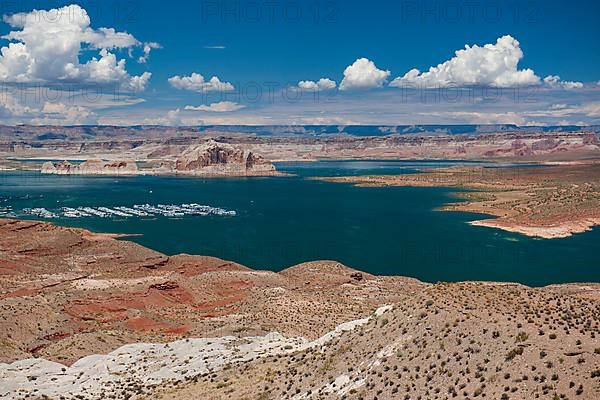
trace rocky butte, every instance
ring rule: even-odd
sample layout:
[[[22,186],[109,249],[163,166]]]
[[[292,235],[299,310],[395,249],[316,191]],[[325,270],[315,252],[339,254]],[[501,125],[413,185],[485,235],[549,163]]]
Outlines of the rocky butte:
[[[89,160],[77,165],[67,161],[59,162],[45,162],[41,169],[41,174],[76,175],[182,175],[205,176],[227,176],[231,177],[248,176],[270,176],[279,175],[272,163],[256,153],[231,145],[210,140],[201,144],[188,146],[175,160],[163,162],[158,165],[150,164],[151,168],[139,169],[135,161],[127,161],[119,160],[111,161]]]
[[[276,170],[273,164],[261,156],[250,151],[235,147],[230,145],[211,140],[202,144],[189,146],[175,162],[175,172],[178,174],[201,175],[228,176],[255,176],[274,175]]]

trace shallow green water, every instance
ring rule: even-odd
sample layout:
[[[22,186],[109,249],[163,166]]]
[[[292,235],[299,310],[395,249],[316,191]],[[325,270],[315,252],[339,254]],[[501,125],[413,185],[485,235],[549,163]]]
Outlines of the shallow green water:
[[[429,282],[471,280],[516,281],[535,286],[561,282],[600,281],[598,257],[600,229],[557,241],[534,239],[493,229],[469,226],[468,221],[486,217],[474,214],[441,212],[434,210],[452,199],[452,191],[442,188],[360,188],[347,184],[336,184],[305,179],[311,176],[412,172],[429,164],[409,162],[375,162],[329,162],[298,164],[280,164],[278,168],[299,174],[295,177],[235,179],[209,179],[158,177],[115,178],[42,176],[38,174],[17,172],[0,174],[0,207],[11,206],[15,212],[27,207],[44,207],[48,209],[84,206],[129,206],[142,203],[163,204],[198,203],[237,211],[236,217],[208,216],[189,216],[178,219],[162,217],[152,218],[60,218],[52,221],[60,224],[87,228],[95,231],[144,234],[130,239],[167,254],[186,253],[211,255],[236,261],[254,268],[277,270],[305,261],[320,259],[333,259],[362,270],[379,274],[412,276]],[[438,167],[449,163],[433,163]]]

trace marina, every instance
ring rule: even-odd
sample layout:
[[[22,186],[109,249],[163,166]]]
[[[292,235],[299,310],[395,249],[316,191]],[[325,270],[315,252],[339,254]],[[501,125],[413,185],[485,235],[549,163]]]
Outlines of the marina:
[[[1,207],[0,208],[0,217],[10,217],[14,216],[13,211],[11,206],[3,206]]]
[[[437,211],[456,200],[456,189],[440,187],[365,187],[312,179],[321,176],[360,176],[415,173],[424,163],[403,161],[320,161],[278,164],[278,168],[291,176],[283,178],[248,179],[197,179],[147,176],[118,180],[108,177],[79,177],[75,179],[42,175],[32,180],[26,172],[3,173],[0,197],[0,215],[7,218],[41,220],[64,226],[130,235],[129,240],[168,255],[183,253],[209,255],[256,268],[276,271],[304,262],[316,260],[335,260],[349,266],[359,266],[369,274],[411,276],[429,282],[470,280],[509,281],[541,286],[558,282],[589,282],[598,280],[598,270],[587,266],[596,264],[599,229],[558,240],[541,240],[512,232],[470,225],[472,220],[486,220],[489,216],[473,213]],[[439,164],[448,167],[448,161]]]
[[[145,204],[138,204],[131,206],[115,206],[111,207],[101,206],[84,206],[75,208],[71,207],[65,207],[55,210],[50,210],[44,207],[28,208],[24,208],[19,212],[14,212],[11,207],[4,207],[0,208],[0,215],[5,216],[31,216],[44,219],[69,218],[117,218],[154,217],[159,216],[171,218],[190,216],[215,216],[232,217],[237,215],[236,211],[194,203],[180,204],[182,205],[168,204],[159,204],[155,205]]]

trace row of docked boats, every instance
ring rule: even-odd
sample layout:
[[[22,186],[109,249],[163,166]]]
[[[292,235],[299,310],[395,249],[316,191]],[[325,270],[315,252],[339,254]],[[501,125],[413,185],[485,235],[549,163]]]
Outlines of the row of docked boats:
[[[76,208],[70,207],[65,207],[55,210],[50,210],[41,207],[33,208],[25,208],[21,211],[23,215],[37,217],[45,219],[64,218],[87,218],[91,217],[106,218],[156,217],[160,216],[174,218],[188,216],[236,216],[236,211],[194,203],[187,203],[178,205],[172,204],[159,204],[155,205],[147,204],[138,204],[130,206],[81,206]]]

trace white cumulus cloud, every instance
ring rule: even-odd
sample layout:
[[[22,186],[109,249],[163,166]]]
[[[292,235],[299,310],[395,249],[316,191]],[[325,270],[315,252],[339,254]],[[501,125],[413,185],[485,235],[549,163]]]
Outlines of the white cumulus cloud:
[[[7,93],[0,95],[0,117],[3,117],[3,123],[17,124],[50,125],[65,125],[88,124],[96,123],[96,114],[87,108],[76,104],[66,104],[59,102],[44,102],[27,105],[17,100],[13,94]]]
[[[75,4],[55,9],[34,11],[4,16],[4,20],[13,30],[1,37],[11,42],[0,49],[0,82],[34,83],[57,83],[61,82],[84,83],[115,83],[135,89],[143,89],[152,75],[147,72],[139,76],[132,76],[125,70],[125,59],[117,60],[114,50],[119,49],[132,48],[142,44],[129,33],[116,31],[112,28],[104,28],[94,29],[90,26],[91,22],[86,10]],[[94,57],[86,63],[80,63],[79,57],[82,52],[99,50],[99,57]]]
[[[91,123],[95,123],[96,114],[84,107],[76,105],[67,105],[63,103],[56,103],[46,102],[38,113],[37,117],[32,119],[31,123],[36,125],[45,124],[64,124],[73,125]]]
[[[455,52],[455,57],[431,68],[426,72],[422,72],[417,69],[412,69],[403,76],[395,79],[389,86],[401,87],[403,84],[440,85],[454,84],[461,85],[487,85],[492,84],[503,87],[519,84],[540,84],[540,78],[530,69],[518,69],[518,65],[523,57],[523,52],[518,41],[510,35],[506,35],[497,39],[496,44],[487,44],[481,47],[477,45],[469,46]]]
[[[381,87],[385,84],[390,75],[390,71],[378,69],[373,61],[366,58],[359,58],[351,65],[346,68],[344,72],[344,77],[340,85],[340,90],[367,89]]]
[[[571,81],[562,81],[558,75],[549,75],[543,79],[544,84],[551,88],[570,89],[579,89],[583,88],[583,83],[579,82]]]
[[[560,104],[552,104],[550,107],[551,110],[562,110],[568,108],[568,105],[563,103],[558,103]]]
[[[5,117],[23,116],[26,115],[32,111],[31,108],[25,105],[18,101],[12,93],[7,92],[5,93],[0,93],[0,116]]]
[[[159,49],[163,47],[158,43],[156,42],[145,42],[143,48],[143,52],[144,54],[138,58],[138,62],[141,63],[146,63],[149,57],[152,50],[155,49]]]
[[[242,105],[235,102],[227,101],[220,101],[222,102],[213,103],[209,105],[193,106],[185,106],[184,110],[193,111],[218,112],[231,112],[239,110],[246,107]]]
[[[322,78],[317,81],[301,81],[298,83],[298,87],[303,90],[314,92],[319,91],[323,91],[335,89],[337,86],[336,82],[328,78]]]
[[[542,111],[538,114],[547,115],[561,117],[576,115],[581,115],[595,118],[600,117],[600,102],[589,102],[584,104],[573,105],[557,108],[552,107],[550,111]]]
[[[234,86],[228,82],[222,82],[217,76],[213,76],[209,81],[205,80],[204,76],[195,72],[188,76],[174,76],[168,79],[168,81],[174,88],[199,92],[218,92],[231,91],[235,90]]]

